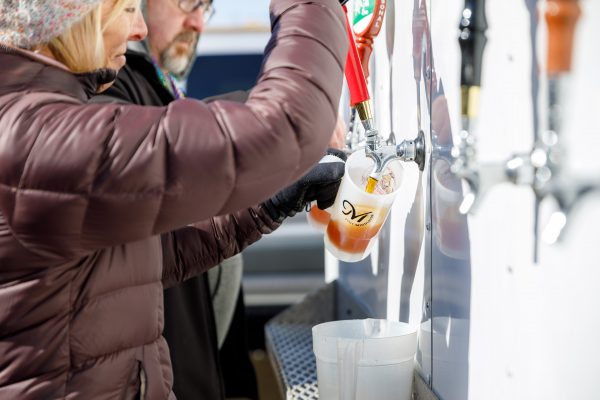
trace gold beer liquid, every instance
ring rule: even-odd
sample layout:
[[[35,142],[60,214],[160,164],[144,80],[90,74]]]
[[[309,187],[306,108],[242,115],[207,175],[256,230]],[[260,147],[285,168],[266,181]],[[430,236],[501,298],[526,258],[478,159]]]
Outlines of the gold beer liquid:
[[[328,212],[321,209],[316,206],[318,205],[312,205],[311,209],[310,210],[310,214],[313,220],[318,223],[323,225],[327,225],[329,222],[331,216]]]
[[[333,220],[329,222],[327,229],[327,235],[332,245],[333,245],[340,250],[349,253],[356,253],[361,254],[366,250],[371,238],[375,236],[379,230],[382,224],[376,224],[366,229],[363,227],[359,227],[343,222],[342,223]]]
[[[370,194],[373,193],[378,182],[378,180],[370,176],[369,176],[366,187],[365,191]]]

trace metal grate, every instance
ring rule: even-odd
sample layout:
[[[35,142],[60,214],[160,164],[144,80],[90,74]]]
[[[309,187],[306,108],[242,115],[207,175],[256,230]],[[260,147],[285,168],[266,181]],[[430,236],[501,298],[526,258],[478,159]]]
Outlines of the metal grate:
[[[335,315],[336,295],[337,286],[334,282],[313,293],[308,295],[302,302],[287,309],[268,322],[265,327],[266,342],[269,355],[275,371],[279,376],[278,382],[283,396],[286,400],[308,400],[319,399],[318,393],[316,369],[316,362],[312,347],[312,327],[317,324],[334,320]],[[412,396],[414,400],[439,400],[415,370]]]
[[[317,324],[333,320],[335,299],[333,283],[309,295],[300,303],[289,308],[268,322],[265,328],[266,341],[272,363],[280,378],[280,386],[286,400],[307,400],[318,399],[316,363],[312,347],[312,327]]]

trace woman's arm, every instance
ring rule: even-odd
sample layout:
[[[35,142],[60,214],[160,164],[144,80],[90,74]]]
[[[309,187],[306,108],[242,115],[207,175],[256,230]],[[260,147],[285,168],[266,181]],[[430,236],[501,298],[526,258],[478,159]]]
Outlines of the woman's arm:
[[[81,105],[65,96],[25,92],[0,111],[2,146],[0,153],[0,210],[6,217],[13,234],[30,250],[49,256],[68,257],[170,231],[188,224],[257,204],[302,175],[324,152],[335,124],[347,46],[343,16],[337,0],[274,0],[271,9],[273,35],[268,45],[260,77],[245,104],[218,100],[209,104],[189,99],[176,101],[165,108],[109,104]]]
[[[169,287],[190,278],[215,266],[225,259],[241,252],[244,248],[260,239],[264,235],[273,231],[281,224],[272,220],[262,206],[258,206],[224,216],[214,218],[180,229],[162,235],[163,259],[163,286]]]

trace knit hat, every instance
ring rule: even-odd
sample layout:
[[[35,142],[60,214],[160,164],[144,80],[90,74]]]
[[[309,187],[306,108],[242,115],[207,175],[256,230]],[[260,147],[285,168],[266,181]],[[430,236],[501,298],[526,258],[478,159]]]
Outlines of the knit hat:
[[[39,44],[46,43],[64,32],[72,25],[81,19],[103,0],[0,0],[0,43],[20,48],[29,49]]]

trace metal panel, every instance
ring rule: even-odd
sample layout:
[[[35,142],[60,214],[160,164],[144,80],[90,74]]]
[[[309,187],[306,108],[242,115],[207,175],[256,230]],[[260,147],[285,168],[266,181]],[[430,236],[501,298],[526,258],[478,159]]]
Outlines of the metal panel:
[[[424,222],[427,173],[421,174],[415,164],[404,164],[404,180],[387,222],[382,230],[378,245],[370,257],[359,263],[339,263],[327,259],[328,272],[339,266],[339,280],[360,303],[364,304],[371,317],[398,319],[417,325],[421,320],[421,303],[424,281]],[[391,8],[388,0],[388,14],[381,32],[376,40],[372,59],[370,84],[376,113],[376,125],[385,140],[392,130],[397,141],[416,138],[419,129],[416,88],[425,86],[424,80],[415,80],[414,64],[411,55],[413,47],[413,2],[395,2]],[[427,131],[429,124],[429,118],[426,111],[426,98],[423,94],[421,101],[424,110],[421,120],[422,128]],[[390,18],[389,10],[392,10],[394,18]]]
[[[596,262],[600,196],[593,195],[580,202],[570,217],[570,230],[562,243],[552,246],[541,245],[536,253],[537,232],[546,224],[549,211],[556,208],[552,201],[543,201],[539,221],[535,211],[536,200],[531,188],[502,183],[486,193],[476,214],[462,216],[457,209],[466,188],[448,169],[453,161],[449,150],[460,139],[460,52],[457,40],[459,20],[465,0],[416,0],[395,2],[394,53],[390,63],[384,34],[376,40],[373,88],[380,131],[393,131],[398,139],[414,137],[418,129],[417,104],[421,104],[422,127],[432,144],[430,162],[422,176],[411,166],[406,166],[405,178],[391,217],[386,268],[370,261],[354,266],[341,265],[340,275],[356,298],[363,300],[374,314],[422,324],[417,361],[422,375],[441,399],[594,399],[600,391],[600,381],[594,377],[600,369],[600,346],[596,345],[600,319],[597,313],[600,271]],[[484,54],[479,122],[473,129],[479,163],[505,161],[514,153],[528,153],[546,118],[544,67],[546,40],[544,21],[537,18],[546,2],[531,0],[487,1],[488,41]],[[571,83],[563,112],[564,142],[568,151],[564,161],[569,171],[598,180],[600,133],[598,127],[600,80],[597,76],[600,52],[596,51],[600,27],[600,1],[581,0],[582,14],[577,31]],[[387,287],[375,277],[374,270],[387,271]],[[416,80],[423,93],[420,103],[414,89]],[[385,309],[378,293],[386,293]]]
[[[469,356],[469,338],[471,270],[469,231],[467,217],[460,214],[458,209],[463,197],[461,181],[451,172],[452,158],[450,153],[453,146],[452,114],[458,110],[450,110],[447,93],[448,87],[457,87],[456,80],[449,55],[454,55],[447,49],[457,49],[458,22],[461,9],[456,7],[458,3],[440,5],[440,1],[432,1],[422,4],[421,9],[429,5],[429,10],[421,11],[426,17],[431,29],[424,32],[429,44],[424,68],[429,79],[427,87],[428,107],[431,118],[431,138],[432,144],[430,178],[429,214],[431,223],[431,239],[428,253],[431,258],[430,294],[426,290],[425,297],[430,307],[427,320],[421,325],[421,350],[431,356],[431,386],[441,399],[466,399],[468,390]]]

